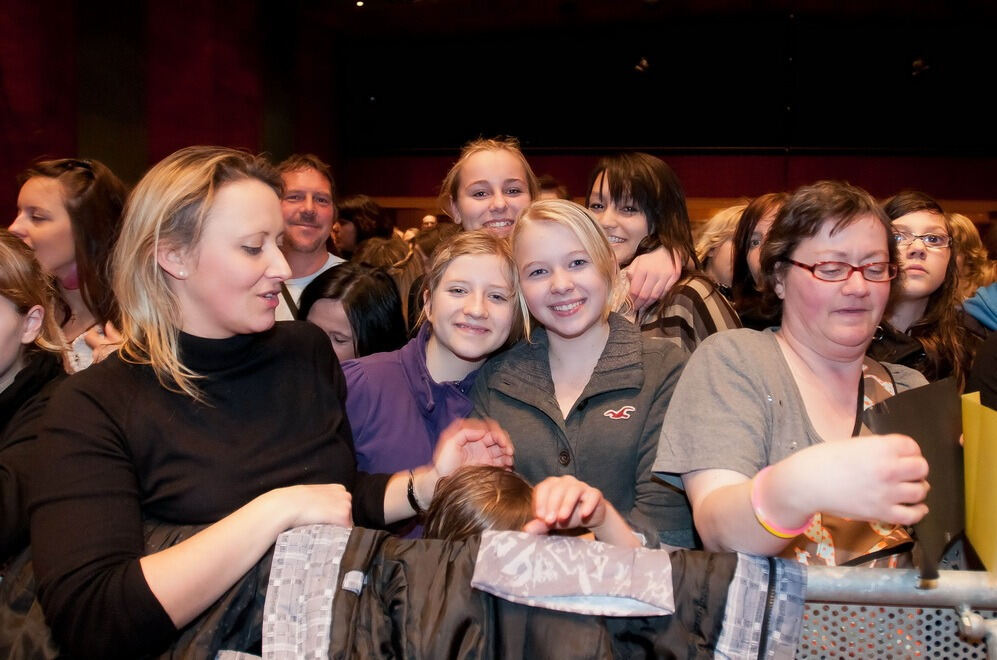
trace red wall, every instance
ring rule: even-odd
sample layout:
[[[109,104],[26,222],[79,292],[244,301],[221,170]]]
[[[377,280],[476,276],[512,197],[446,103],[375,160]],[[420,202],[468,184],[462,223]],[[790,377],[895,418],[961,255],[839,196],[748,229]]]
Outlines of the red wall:
[[[262,146],[263,96],[260,23],[256,3],[231,1],[203,2],[196,0],[172,0],[148,3],[147,31],[148,35],[147,117],[149,156],[152,163],[182,147],[199,144],[218,144],[260,151]]]
[[[81,37],[80,16],[99,23],[101,11],[118,17],[113,3],[92,5],[63,0],[38,3],[25,0],[0,0],[0,205],[11,219],[16,197],[15,174],[37,157],[79,155],[102,159],[132,182],[141,174],[142,158],[126,166],[120,154],[142,151],[147,166],[183,145],[214,143],[261,151],[269,148],[277,159],[292,151],[313,151],[333,162],[342,191],[380,196],[434,196],[441,179],[455,158],[460,145],[441,155],[351,156],[342,145],[351,130],[337,110],[341,105],[339,81],[354,71],[349,54],[337,53],[332,29],[301,5],[298,14],[286,16],[266,3],[229,0],[150,2],[114,34],[127,34],[142,61],[134,94],[144,99],[129,116],[131,129],[145,139],[135,146],[117,134],[113,116],[102,117],[103,123],[81,122],[80,95],[87,92],[88,112],[100,113],[100,97],[94,110],[94,91],[80,88],[81,48],[93,48]],[[794,187],[821,178],[843,178],[883,197],[903,188],[917,188],[944,199],[997,199],[997,157],[929,157],[779,154],[732,155],[660,152],[678,173],[690,197],[738,197]],[[536,172],[553,174],[567,183],[572,193],[579,196],[598,154],[575,151],[570,153],[526,152]],[[81,142],[93,153],[76,154]],[[290,23],[275,25],[282,16]]]
[[[15,178],[30,162],[42,156],[57,157],[74,155],[77,143],[76,47],[74,36],[74,3],[67,0],[54,0],[50,2],[19,2],[0,0],[0,154],[0,207],[3,226],[13,220],[17,193]]]
[[[919,157],[775,155],[679,155],[663,153],[659,155],[669,163],[679,176],[689,197],[751,197],[765,192],[791,190],[801,185],[825,178],[843,179],[865,188],[876,196],[885,197],[905,188],[919,189],[943,199],[997,199],[997,158],[941,158]],[[364,193],[376,196],[434,196],[443,177],[456,158],[457,148],[453,156],[396,156],[355,158],[349,161],[347,169],[339,174],[343,189],[350,193]],[[551,174],[566,184],[573,195],[582,197],[589,173],[598,159],[598,155],[527,155],[536,174]]]

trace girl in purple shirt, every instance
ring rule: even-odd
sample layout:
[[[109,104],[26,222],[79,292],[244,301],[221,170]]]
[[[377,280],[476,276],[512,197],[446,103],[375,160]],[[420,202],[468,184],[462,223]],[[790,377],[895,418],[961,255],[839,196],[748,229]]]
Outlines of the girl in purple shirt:
[[[508,243],[485,230],[459,233],[437,250],[427,275],[423,293],[423,322],[417,336],[399,350],[371,355],[342,363],[348,386],[347,413],[353,432],[358,468],[365,471],[403,470],[422,465],[431,457],[439,435],[452,421],[468,416],[472,408],[468,395],[479,367],[492,354],[519,336],[523,318],[516,302],[516,271]]]

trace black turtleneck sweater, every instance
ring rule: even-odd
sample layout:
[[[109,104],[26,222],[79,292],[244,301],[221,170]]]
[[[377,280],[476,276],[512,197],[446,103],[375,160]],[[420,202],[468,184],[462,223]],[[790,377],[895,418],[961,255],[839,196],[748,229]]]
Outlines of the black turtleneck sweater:
[[[144,553],[143,518],[181,524],[213,523],[271,489],[305,483],[342,483],[353,495],[355,523],[366,526],[383,527],[383,498],[388,476],[357,473],[351,433],[343,405],[346,393],[344,379],[327,338],[315,325],[289,321],[263,333],[213,341],[186,335],[180,337],[181,358],[188,367],[205,377],[196,381],[208,401],[205,405],[161,386],[151,368],[125,363],[115,355],[67,380],[54,394],[39,440],[45,453],[28,485],[32,546],[39,598],[56,638],[71,655],[85,657],[135,657],[163,649],[177,636],[177,630],[146,584],[138,560]]]
[[[28,461],[36,446],[35,439],[39,430],[41,417],[54,387],[66,374],[56,353],[34,352],[29,355],[25,366],[17,373],[13,382],[0,393],[0,568],[6,559],[27,545],[27,518],[20,491],[19,482],[23,480]]]

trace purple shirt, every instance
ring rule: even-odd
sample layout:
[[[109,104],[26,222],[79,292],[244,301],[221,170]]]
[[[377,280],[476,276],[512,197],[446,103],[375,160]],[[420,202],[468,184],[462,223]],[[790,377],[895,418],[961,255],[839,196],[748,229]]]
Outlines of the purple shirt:
[[[392,473],[430,464],[439,434],[454,420],[467,417],[473,408],[468,395],[476,377],[477,369],[459,382],[436,383],[429,374],[426,364],[426,344],[430,335],[430,323],[424,323],[417,336],[397,351],[375,354],[342,363],[347,383],[347,414],[353,433],[358,469],[372,473]]]

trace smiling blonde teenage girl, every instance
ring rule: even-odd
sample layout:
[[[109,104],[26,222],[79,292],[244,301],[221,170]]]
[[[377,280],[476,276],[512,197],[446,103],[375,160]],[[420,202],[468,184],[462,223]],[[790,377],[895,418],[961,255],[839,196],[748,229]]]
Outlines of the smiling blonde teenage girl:
[[[442,181],[439,206],[450,213],[451,218],[466,231],[485,229],[500,237],[507,237],[511,234],[516,218],[539,194],[539,184],[515,138],[476,139],[464,146],[458,159]]]
[[[523,321],[516,297],[516,271],[508,243],[485,230],[458,233],[435,252],[423,290],[423,320],[418,335],[399,350],[366,356],[343,364],[347,382],[347,413],[352,428],[359,469],[369,472],[400,471],[422,465],[432,458],[439,434],[454,420],[467,417],[473,407],[468,396],[479,368],[489,356],[505,345],[511,334],[518,337]]]
[[[607,238],[593,216],[584,208],[569,201],[553,200],[536,202],[521,215],[511,238],[520,282],[520,303],[529,314],[533,328],[527,339],[483,366],[472,395],[477,415],[495,419],[517,442],[516,469],[534,484],[552,476],[571,475],[598,489],[634,528],[646,533],[648,541],[692,546],[691,519],[684,497],[652,480],[651,471],[662,419],[685,359],[680,349],[661,339],[642,337],[638,328],[611,311],[626,296],[626,288]]]

